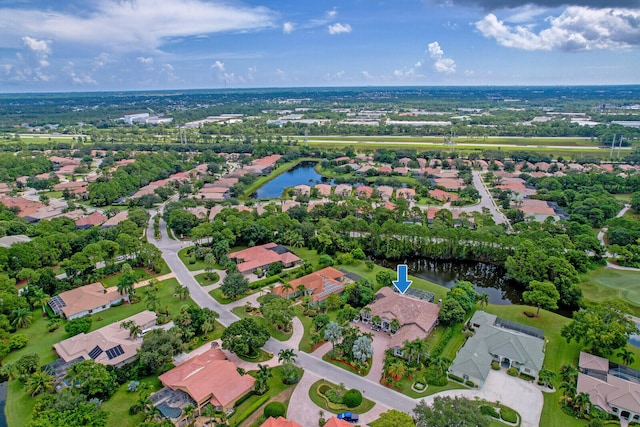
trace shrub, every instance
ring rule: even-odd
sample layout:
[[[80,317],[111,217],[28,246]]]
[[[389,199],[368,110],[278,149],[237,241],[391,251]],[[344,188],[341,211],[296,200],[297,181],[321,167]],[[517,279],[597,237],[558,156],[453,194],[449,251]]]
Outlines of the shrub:
[[[502,406],[500,411],[500,415],[502,419],[503,420],[510,423],[516,423],[518,420],[518,416],[516,412],[512,409],[507,407]]]
[[[334,403],[339,404],[343,403],[343,399],[335,390],[331,389],[330,389],[323,393],[331,403]]]
[[[11,350],[20,349],[26,346],[28,342],[28,338],[26,334],[13,334],[10,338],[8,342],[9,347]]]
[[[441,376],[437,376],[434,370],[430,367],[425,370],[424,378],[427,384],[434,386],[443,386],[447,385],[448,381],[446,375]]]
[[[475,387],[475,383],[469,380],[468,380],[464,382],[466,383],[465,384],[470,387]]]
[[[280,402],[270,402],[270,403],[266,405],[264,409],[264,413],[265,417],[269,418],[270,417],[277,418],[281,416],[284,416],[286,411],[284,405]]]
[[[500,418],[500,416],[493,406],[483,405],[481,407],[480,405],[480,410],[481,414],[495,418]]]
[[[518,376],[518,370],[514,367],[512,367],[507,370],[508,375],[513,376]]]
[[[461,383],[465,381],[461,378],[453,374],[449,373],[448,376],[451,379]]]
[[[70,336],[74,336],[79,334],[88,332],[91,326],[92,320],[89,316],[84,316],[84,317],[73,319],[68,322],[65,326],[65,330]]]
[[[492,361],[491,364],[491,369],[496,370],[500,370],[500,363],[496,361]]]
[[[522,373],[518,375],[520,378],[527,381],[531,381],[531,382],[535,380],[535,377]]]
[[[343,402],[347,407],[352,408],[359,406],[361,404],[363,399],[360,391],[356,389],[349,389],[345,394],[343,398]]]

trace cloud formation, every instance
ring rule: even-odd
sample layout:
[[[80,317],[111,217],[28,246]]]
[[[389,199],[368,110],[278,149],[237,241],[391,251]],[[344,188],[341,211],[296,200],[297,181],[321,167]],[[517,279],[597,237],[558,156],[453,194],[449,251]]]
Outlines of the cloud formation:
[[[609,7],[620,8],[640,8],[640,0],[524,0],[432,0],[428,0],[432,3],[449,6],[463,6],[480,7],[486,11],[490,11],[502,9],[515,9],[527,4],[549,8],[555,8],[567,6],[576,6],[598,8],[605,8]]]
[[[517,25],[513,26],[507,25],[493,14],[489,14],[476,23],[476,29],[486,37],[495,39],[499,45],[511,48],[533,51],[542,50],[585,51],[600,49],[622,49],[640,46],[640,10],[607,8],[597,9],[579,6],[570,6],[560,16],[547,18],[548,28],[536,32],[529,27]]]
[[[214,70],[221,71],[219,72],[224,72],[225,70],[225,64],[218,60],[216,60],[214,64],[210,67]]]
[[[337,35],[345,33],[349,33],[353,30],[349,24],[336,23],[328,26],[328,30],[330,35]]]
[[[456,69],[456,64],[454,60],[449,58],[444,58],[444,52],[436,40],[428,45],[427,53],[428,53],[430,58],[434,60],[433,68],[436,72],[440,73],[444,73],[448,74],[455,73]]]
[[[19,34],[32,34],[37,37],[88,45],[111,45],[114,49],[125,50],[139,50],[158,49],[170,39],[224,32],[259,30],[274,27],[274,13],[263,7],[247,7],[221,1],[187,0],[137,0],[123,1],[99,0],[94,3],[87,3],[88,8],[77,14],[62,12],[24,8],[0,8],[0,25],[3,29],[3,33],[0,37],[0,46],[15,47],[15,42],[10,39]]]
[[[292,33],[293,32],[295,27],[294,23],[290,22],[285,22],[283,25],[283,33],[288,34]]]

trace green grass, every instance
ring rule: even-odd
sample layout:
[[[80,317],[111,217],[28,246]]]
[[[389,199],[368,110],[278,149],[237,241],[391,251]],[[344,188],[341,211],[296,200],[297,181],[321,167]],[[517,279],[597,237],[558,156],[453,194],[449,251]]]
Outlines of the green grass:
[[[278,366],[271,369],[272,376],[269,378],[268,383],[269,389],[266,393],[271,398],[276,396],[289,387],[295,387],[295,385],[291,385],[283,384],[281,371],[283,367]],[[264,396],[253,395],[235,408],[235,411],[229,419],[229,425],[236,427],[238,416],[242,414],[257,401],[261,399]],[[252,371],[248,374],[254,374],[258,371]]]
[[[411,386],[417,379],[424,383],[424,380],[418,372],[411,380],[405,377],[400,380],[399,385],[401,389],[397,391],[409,397],[416,399],[435,394],[444,391],[462,389],[467,389],[466,387],[453,381],[449,381],[445,386],[438,386],[428,385],[427,389],[422,392],[417,392],[412,389]]]
[[[267,352],[261,349],[260,348],[259,354],[255,357],[251,358],[243,355],[238,355],[239,358],[247,362],[255,363],[259,363],[267,361],[273,358],[273,354]]]
[[[216,283],[219,282],[220,278],[218,274],[218,273],[213,272],[215,273],[212,273],[214,278],[213,279],[209,279],[206,277],[208,273],[203,273],[199,274],[194,277],[198,283],[202,286],[208,286]]]
[[[37,400],[24,391],[22,383],[17,380],[13,380],[8,382],[6,406],[5,409],[5,414],[8,426],[13,427],[20,427],[28,425],[31,420],[33,409]]]
[[[603,298],[618,298],[632,305],[640,306],[640,289],[637,285],[640,281],[640,272],[619,270],[612,269],[601,267],[590,274],[589,280],[590,284],[583,286],[583,290],[587,299],[594,300],[598,300]]]
[[[221,304],[229,304],[237,300],[234,299],[226,298],[222,292],[220,288],[217,288],[209,292],[209,293],[215,300]]]
[[[330,357],[331,350],[322,356],[322,360],[335,366],[339,368],[343,369],[356,375],[364,377],[368,374],[371,368],[371,363],[369,363],[367,369],[364,371],[358,371],[351,366],[336,360],[332,360]]]
[[[128,382],[119,387],[111,398],[103,403],[103,407],[109,414],[107,425],[117,425],[120,427],[135,427],[139,425],[143,422],[144,416],[142,413],[134,415],[129,415],[129,407],[133,405],[139,397],[138,392],[127,392]],[[157,377],[149,377],[144,379],[140,380],[141,384],[145,383],[151,385],[149,392],[154,392],[163,387]]]
[[[136,282],[138,282],[158,276],[160,274],[150,274],[145,268],[136,267],[131,270],[135,273],[136,278]],[[111,287],[116,286],[119,280],[123,273],[117,273],[117,274],[106,277],[101,280],[101,283],[107,288]]]
[[[337,410],[328,408],[325,400],[319,395],[317,390],[319,386],[325,384],[331,386],[329,387],[338,388],[338,386],[332,383],[325,380],[319,380],[312,385],[308,391],[310,399],[318,406],[331,413],[336,414],[344,412],[344,409]],[[362,403],[358,406],[354,408],[350,408],[349,411],[359,414],[363,414],[369,411],[374,407],[375,403],[372,401],[363,397]]]
[[[195,271],[204,270],[207,266],[203,260],[196,260],[194,264],[189,263],[190,259],[195,259],[195,256],[190,256],[186,253],[193,249],[193,247],[187,247],[182,249],[178,252],[178,256],[185,266],[189,271]]]
[[[257,323],[262,325],[266,327],[272,337],[280,341],[286,341],[290,338],[292,334],[292,330],[289,332],[284,332],[280,331],[273,327],[273,325],[261,316],[253,316],[245,311],[245,307],[237,307],[231,310],[231,311],[239,317],[242,318],[246,318],[250,317],[254,319]]]
[[[583,427],[587,426],[587,422],[583,420],[580,420],[563,412],[560,407],[559,400],[561,396],[561,392],[560,391],[553,393],[543,393],[544,401],[543,409],[541,414],[540,425],[543,426],[550,426],[554,425],[566,427]]]

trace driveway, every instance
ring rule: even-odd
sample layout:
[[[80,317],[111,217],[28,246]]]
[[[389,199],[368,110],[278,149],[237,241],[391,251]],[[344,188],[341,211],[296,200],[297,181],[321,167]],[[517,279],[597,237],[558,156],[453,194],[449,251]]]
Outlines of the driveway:
[[[390,337],[387,332],[379,331],[376,332],[371,329],[371,324],[365,324],[360,322],[355,325],[363,332],[366,333],[373,333],[373,343],[372,343],[374,352],[372,366],[369,373],[365,378],[375,382],[379,382],[382,375],[385,356],[385,352],[389,346]]]

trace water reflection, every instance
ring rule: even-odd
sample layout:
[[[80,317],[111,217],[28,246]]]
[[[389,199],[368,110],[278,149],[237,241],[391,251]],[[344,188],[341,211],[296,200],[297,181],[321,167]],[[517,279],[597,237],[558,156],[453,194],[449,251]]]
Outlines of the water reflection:
[[[493,304],[522,304],[522,288],[515,282],[506,278],[506,274],[503,268],[488,263],[465,261],[446,261],[430,259],[414,259],[403,261],[375,260],[379,264],[395,270],[398,263],[406,263],[411,275],[424,279],[448,288],[453,287],[457,281],[464,280],[473,283],[478,293],[486,292],[489,296],[489,302]]]

